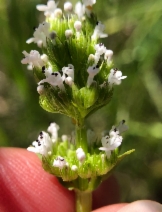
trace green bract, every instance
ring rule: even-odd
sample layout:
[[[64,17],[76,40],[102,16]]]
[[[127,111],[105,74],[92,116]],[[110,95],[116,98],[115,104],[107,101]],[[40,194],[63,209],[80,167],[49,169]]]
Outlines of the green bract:
[[[40,105],[41,105],[43,109],[47,110],[48,112],[59,113],[64,114],[72,118],[77,122],[75,123],[79,123],[79,120],[81,120],[105,105],[111,100],[112,94],[112,89],[111,91],[107,84],[105,86],[101,88],[97,83],[95,83],[89,87],[82,87],[80,90],[75,84],[71,87],[65,86],[65,91],[60,90],[49,85],[45,85],[45,89],[42,95],[40,95]]]

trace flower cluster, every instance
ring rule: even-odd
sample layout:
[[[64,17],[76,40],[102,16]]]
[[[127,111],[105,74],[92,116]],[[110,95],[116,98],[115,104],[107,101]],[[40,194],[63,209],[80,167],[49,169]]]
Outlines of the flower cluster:
[[[23,51],[24,57],[21,62],[28,65],[28,69],[33,70],[34,76],[37,82],[37,91],[39,94],[39,102],[42,107],[49,112],[63,114],[72,118],[76,126],[75,131],[70,136],[64,135],[60,138],[58,135],[59,126],[55,123],[51,123],[46,132],[42,131],[37,138],[27,150],[41,155],[43,166],[45,170],[59,178],[63,185],[71,189],[76,189],[82,191],[93,191],[102,181],[102,175],[106,176],[111,169],[123,158],[132,152],[131,150],[119,156],[118,148],[121,144],[123,139],[121,133],[128,129],[124,120],[116,127],[114,125],[111,130],[99,138],[92,130],[86,130],[84,121],[88,116],[109,103],[113,94],[114,85],[119,85],[126,76],[122,76],[122,72],[113,66],[113,51],[106,48],[100,39],[109,37],[104,31],[105,27],[97,18],[92,9],[97,0],[84,0],[77,2],[74,7],[71,2],[65,2],[63,9],[58,8],[58,4],[53,0],[49,0],[46,5],[40,4],[36,6],[37,10],[44,12],[45,17],[45,21],[35,28],[33,36],[26,41],[27,45],[33,42],[41,49],[41,54],[36,50],[32,50],[28,53]]]
[[[117,127],[113,126],[111,130],[109,131],[109,135],[103,135],[100,139],[96,137],[95,133],[91,130],[87,130],[86,138],[90,144],[89,149],[93,149],[94,154],[88,154],[89,151],[85,152],[82,147],[77,148],[76,143],[76,137],[74,136],[63,135],[60,139],[58,135],[59,126],[55,123],[51,123],[47,130],[49,133],[43,132],[45,131],[40,132],[38,138],[32,142],[32,146],[28,147],[27,150],[41,155],[43,157],[44,165],[45,170],[59,177],[66,181],[74,180],[79,180],[79,177],[84,177],[86,179],[96,176],[99,176],[104,174],[111,170],[117,161],[121,159],[118,157],[115,151],[121,144],[122,140],[122,136],[118,134],[120,134],[129,128],[124,124],[125,122],[123,119]],[[102,150],[106,152],[103,155]],[[102,144],[102,147],[98,147]],[[90,162],[93,161],[93,163]]]
[[[46,110],[52,112],[57,112],[62,113],[71,117],[77,121],[80,117],[84,118],[97,109],[107,104],[111,98],[113,89],[113,85],[119,85],[126,76],[122,76],[122,72],[115,68],[113,68],[113,60],[112,62],[113,51],[105,47],[104,44],[99,42],[99,39],[109,36],[104,31],[104,26],[95,16],[92,11],[92,6],[97,2],[94,0],[87,0],[77,3],[73,10],[73,5],[69,2],[64,3],[64,12],[59,8],[57,3],[53,0],[49,0],[46,5],[37,5],[37,10],[44,12],[46,20],[37,27],[36,27],[32,38],[30,38],[26,41],[29,45],[32,42],[36,43],[43,51],[42,56],[38,51],[34,50],[29,53],[23,51],[25,58],[20,61],[24,64],[28,64],[28,69],[33,70],[38,84],[37,90],[40,95],[40,105]],[[55,92],[57,98],[53,96]],[[51,100],[54,103],[50,104]],[[70,105],[72,101],[74,103]]]

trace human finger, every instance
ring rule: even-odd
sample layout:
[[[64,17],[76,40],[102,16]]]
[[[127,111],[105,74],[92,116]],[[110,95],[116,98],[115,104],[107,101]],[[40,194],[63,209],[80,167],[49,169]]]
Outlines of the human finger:
[[[42,212],[46,211],[50,212],[54,211],[61,212],[74,212],[74,197],[73,193],[62,187],[55,177],[45,172],[41,166],[41,163],[38,157],[34,154],[22,149],[10,148],[1,148],[0,151],[0,211],[11,212],[9,211],[24,212],[33,212],[37,211]]]
[[[127,203],[121,204],[117,204],[104,207],[101,208],[94,211],[92,212],[139,212],[137,211],[144,212],[162,212],[162,205],[154,201],[146,200],[139,200],[128,204]]]
[[[124,206],[128,204],[126,203],[118,203],[120,204],[115,204],[103,207],[93,211],[94,212],[118,212],[119,210],[120,209],[124,207]]]
[[[157,202],[148,200],[138,200],[140,201],[136,201],[129,204],[125,206],[116,212],[139,212],[137,211],[146,212],[162,212],[162,205]]]

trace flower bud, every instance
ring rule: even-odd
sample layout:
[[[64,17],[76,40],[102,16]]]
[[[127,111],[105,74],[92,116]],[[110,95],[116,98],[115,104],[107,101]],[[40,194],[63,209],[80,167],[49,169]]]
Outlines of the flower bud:
[[[45,54],[41,55],[41,58],[43,62],[47,63],[48,61],[48,56]]]
[[[86,156],[82,148],[78,148],[76,151],[76,154],[78,159],[81,163],[84,162],[84,161],[86,157]]]
[[[54,12],[53,18],[61,18],[62,16],[62,10],[59,8],[57,8]]]
[[[72,12],[73,8],[73,6],[71,2],[65,2],[64,5],[64,11],[67,12]]]
[[[82,23],[79,21],[75,21],[74,25],[74,29],[75,28],[77,32],[80,32],[82,28]]]
[[[96,44],[95,47],[96,53],[98,53],[100,55],[104,54],[106,51],[106,46],[105,48],[104,44],[100,43],[101,44]]]
[[[73,31],[69,29],[65,31],[65,35],[67,39],[68,38],[72,37],[73,33]]]
[[[44,90],[44,85],[38,85],[37,87],[37,91],[41,96],[43,94],[45,89]]]
[[[67,141],[68,140],[68,136],[66,135],[62,135],[61,138],[63,142]]]
[[[104,57],[104,59],[107,61],[108,65],[111,61],[113,55],[113,51],[111,50],[106,50]]]
[[[78,169],[79,168],[75,165],[72,165],[71,170],[73,171],[77,171]]]
[[[95,61],[95,55],[91,54],[90,54],[88,58],[88,62],[92,63],[93,65]]]
[[[65,77],[65,82],[67,85],[72,86],[73,82],[73,79],[71,77],[67,77],[66,79]]]

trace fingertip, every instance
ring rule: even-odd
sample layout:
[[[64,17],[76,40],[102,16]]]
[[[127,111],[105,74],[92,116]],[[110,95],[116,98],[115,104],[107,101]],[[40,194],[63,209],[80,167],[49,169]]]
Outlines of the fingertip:
[[[42,212],[47,211],[53,211],[54,209],[58,212],[70,212],[74,211],[74,195],[62,186],[55,177],[45,172],[41,166],[41,162],[37,156],[33,153],[27,151],[23,149],[9,148],[0,148],[0,159],[1,163],[0,181],[1,186],[0,195],[0,207],[2,208],[6,207],[6,211],[21,211],[25,212],[28,211],[33,212],[38,211]]]

